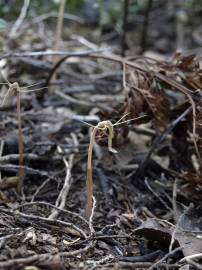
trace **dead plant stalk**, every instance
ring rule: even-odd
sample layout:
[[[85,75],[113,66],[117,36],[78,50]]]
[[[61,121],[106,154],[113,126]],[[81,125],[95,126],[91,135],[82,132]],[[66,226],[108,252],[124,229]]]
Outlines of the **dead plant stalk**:
[[[22,167],[24,162],[23,161],[24,148],[23,139],[22,125],[21,112],[21,101],[20,92],[20,88],[18,84],[19,83],[16,83],[17,105],[17,109],[18,127],[18,142],[19,160],[19,176],[17,188],[18,192],[21,192],[23,185],[24,177],[25,173],[24,172],[24,168]]]
[[[61,0],[60,3],[58,14],[57,25],[55,38],[54,51],[57,51],[59,49],[62,37],[63,27],[64,14],[65,8],[66,0]],[[55,63],[58,61],[58,57],[54,57],[53,60],[54,64]],[[57,75],[56,72],[53,75],[52,81],[53,80],[55,80]]]
[[[19,163],[19,168],[18,177],[17,190],[19,193],[23,191],[22,190],[24,180],[25,172],[23,164],[24,164],[24,144],[22,127],[21,108],[21,93],[26,92],[31,92],[41,90],[45,88],[47,87],[44,87],[38,89],[25,91],[24,92],[24,88],[26,88],[34,86],[36,84],[31,85],[27,87],[23,87],[21,88],[17,82],[11,83],[5,78],[5,80],[8,82],[4,83],[0,83],[2,84],[6,84],[10,87],[9,88],[1,104],[2,107],[9,96],[16,96],[17,98],[17,110],[18,130],[18,143]]]
[[[7,82],[4,84],[8,84],[9,88],[5,96],[1,105],[2,106],[3,106],[6,100],[10,95],[17,96],[17,110],[18,128],[18,143],[19,161],[19,166],[18,181],[17,188],[18,192],[21,192],[22,190],[23,183],[24,177],[23,158],[24,151],[23,136],[22,128],[21,109],[21,89],[18,83],[17,82],[11,83],[6,79]]]

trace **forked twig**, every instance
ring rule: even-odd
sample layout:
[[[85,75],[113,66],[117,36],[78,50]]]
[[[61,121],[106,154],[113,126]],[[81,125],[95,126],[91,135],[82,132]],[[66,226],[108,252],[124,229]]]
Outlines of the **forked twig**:
[[[60,209],[64,209],[65,207],[67,196],[71,186],[71,171],[73,164],[74,158],[74,154],[70,154],[69,159],[69,161],[67,161],[65,157],[63,157],[63,161],[65,165],[66,169],[66,175],[65,180],[63,186],[63,187],[60,192],[56,201],[56,207],[58,207]],[[58,209],[54,209],[50,215],[49,214],[49,218],[53,218],[56,219],[59,213],[59,211]],[[61,155],[63,151],[61,147],[59,145],[58,147],[58,151]]]
[[[10,36],[11,38],[15,38],[18,32],[19,28],[21,25],[27,14],[27,11],[29,7],[30,1],[31,0],[24,0],[24,4],[23,5],[19,16],[12,28],[10,32]]]

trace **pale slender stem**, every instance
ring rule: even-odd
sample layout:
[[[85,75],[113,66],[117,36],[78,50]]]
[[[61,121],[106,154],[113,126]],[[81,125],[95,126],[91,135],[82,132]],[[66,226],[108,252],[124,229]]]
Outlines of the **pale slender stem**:
[[[87,190],[87,196],[86,213],[86,218],[88,219],[90,218],[93,204],[92,200],[93,192],[93,185],[92,168],[92,159],[93,147],[95,140],[95,136],[98,129],[97,126],[93,129],[93,130],[91,135],[88,152],[87,172],[87,178],[86,182]]]
[[[112,125],[115,126],[120,125],[124,123],[127,123],[133,120],[137,120],[145,117],[148,115],[144,115],[142,116],[141,116],[134,118],[129,119],[125,121],[120,122],[118,121],[114,124]]]
[[[42,82],[37,82],[39,83],[36,83],[26,86],[20,88],[22,92],[23,89],[27,89],[34,86],[42,84]]]
[[[131,113],[127,113],[124,115],[114,124],[112,125],[114,126],[121,122],[122,119],[126,117],[126,116],[130,114]]]
[[[95,136],[98,129],[96,125],[93,130],[91,135],[89,147],[88,152],[88,159],[87,168],[90,169],[92,168],[92,157],[93,147],[95,140]]]
[[[60,41],[61,41],[62,31],[63,27],[63,23],[64,13],[66,0],[61,0],[58,14],[58,19],[57,23],[56,36],[54,50],[58,50]]]
[[[60,3],[59,11],[58,12],[58,16],[56,32],[56,36],[55,40],[54,49],[56,52],[60,47],[60,46],[62,35],[63,25],[64,13],[66,0],[61,0]],[[53,82],[56,78],[57,74],[55,71],[54,74],[52,76],[52,80]],[[59,58],[57,56],[53,58],[53,63],[55,63],[57,62]],[[54,90],[51,87],[49,89],[51,93]]]

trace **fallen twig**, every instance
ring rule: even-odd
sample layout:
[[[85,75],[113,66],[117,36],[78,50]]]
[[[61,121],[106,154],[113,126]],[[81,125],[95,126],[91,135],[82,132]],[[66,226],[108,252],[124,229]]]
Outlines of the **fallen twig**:
[[[99,48],[101,49],[83,51],[76,52],[62,51],[50,51],[52,50],[46,51],[28,52],[13,52],[4,54],[0,56],[0,60],[10,58],[15,58],[28,57],[51,56],[65,56],[69,57],[86,55],[103,52],[109,50],[109,48]]]
[[[179,117],[172,122],[171,123],[166,130],[155,139],[151,147],[146,156],[140,165],[136,172],[137,175],[142,175],[145,170],[146,166],[147,165],[149,160],[151,156],[154,151],[155,150],[156,150],[158,146],[166,137],[174,128],[181,120],[191,112],[192,107],[190,107],[182,113]]]
[[[42,205],[57,209],[58,211],[74,216],[76,218],[78,218],[83,222],[88,225],[89,224],[87,220],[83,217],[77,213],[64,209],[60,209],[60,208],[50,203],[46,202],[36,201],[37,202],[33,202],[25,203],[21,205],[20,205],[13,209],[13,211],[14,211],[21,208],[29,206],[40,205]]]
[[[184,247],[179,247],[175,249],[168,253],[162,258],[158,261],[153,264],[153,265],[148,268],[148,270],[151,270],[158,266],[159,266],[160,262],[161,263],[173,255],[177,252],[182,250],[183,248]]]
[[[62,252],[55,254],[47,253],[43,254],[39,254],[35,255],[25,258],[21,258],[13,259],[1,262],[0,263],[0,267],[1,269],[5,269],[7,267],[15,266],[16,268],[16,265],[24,265],[29,264],[35,262],[35,263],[40,262],[41,263],[45,261],[47,264],[49,260],[50,261],[54,261],[56,256],[57,259],[58,257],[59,256],[62,260],[62,258],[69,257],[76,257],[74,256],[87,252],[92,246],[93,248],[93,242],[91,242],[85,247],[77,250],[66,252]]]
[[[43,161],[50,160],[50,157],[48,156],[40,156],[36,154],[26,153],[27,154],[23,154],[23,158],[26,160],[31,161]],[[8,155],[0,157],[0,163],[1,165],[6,163],[18,161],[19,159],[19,154],[11,154],[9,155]],[[52,156],[51,159],[56,161],[57,160],[62,160],[62,156],[56,155],[58,156]],[[21,167],[20,165],[19,167]]]
[[[15,23],[11,29],[10,34],[9,33],[10,38],[14,38],[16,37],[16,33],[18,33],[19,28],[21,25],[26,16],[28,8],[29,8],[30,0],[24,0],[24,2],[19,16]]]
[[[54,219],[38,216],[34,215],[30,215],[19,212],[15,212],[2,208],[1,207],[0,212],[1,212],[12,215],[13,216],[20,216],[27,219],[28,220],[42,221],[48,223],[53,224],[62,225],[66,227],[69,227],[73,229],[79,233],[84,239],[87,239],[87,236],[83,230],[79,228],[75,225],[73,223],[62,221],[58,219]]]
[[[66,175],[63,187],[60,192],[57,199],[56,204],[56,205],[60,210],[63,209],[64,209],[67,197],[67,195],[69,191],[71,184],[71,169],[73,165],[74,155],[75,154],[71,154],[69,158],[69,162],[67,162],[66,158],[63,157],[63,161],[65,165],[66,169]],[[49,218],[53,218],[53,219],[57,217],[59,212],[58,209],[56,209],[50,214]],[[58,146],[58,149],[59,153],[62,153],[62,151],[61,147]]]

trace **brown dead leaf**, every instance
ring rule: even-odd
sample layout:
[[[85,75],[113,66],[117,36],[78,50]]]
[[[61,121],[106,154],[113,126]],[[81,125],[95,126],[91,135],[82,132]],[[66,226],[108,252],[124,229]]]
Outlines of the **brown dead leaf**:
[[[153,218],[150,218],[143,222],[142,225],[135,229],[135,234],[145,237],[151,241],[157,241],[166,248],[170,247],[171,240],[174,235],[174,243],[173,248],[180,246],[182,247],[182,250],[185,256],[191,255],[197,253],[201,253],[202,251],[201,239],[202,231],[201,214],[201,207],[197,209],[191,208],[187,213],[183,215],[183,218],[180,218],[180,221],[176,228],[171,226],[166,223],[160,221]]]
[[[175,236],[179,243],[183,248],[183,252],[185,256],[193,255],[194,254],[201,253],[202,251],[202,243],[201,239],[202,235],[202,219],[201,217],[202,207],[201,205],[197,206],[199,207],[191,206],[183,213],[181,210],[181,215],[179,218],[178,228],[176,232]]]

